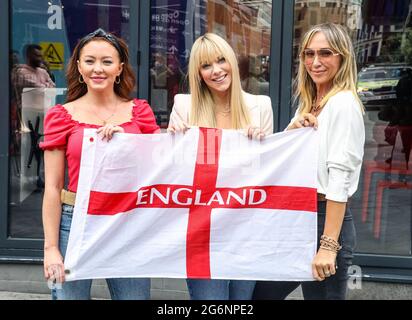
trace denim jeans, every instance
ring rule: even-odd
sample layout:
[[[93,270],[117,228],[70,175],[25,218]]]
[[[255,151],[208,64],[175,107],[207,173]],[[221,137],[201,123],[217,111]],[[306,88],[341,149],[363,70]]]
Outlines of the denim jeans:
[[[323,281],[302,282],[288,282],[258,281],[255,288],[253,299],[260,300],[277,300],[284,299],[294,290],[300,285],[302,285],[302,291],[305,300],[345,300],[347,291],[348,270],[352,263],[354,249],[356,241],[356,234],[352,214],[347,206],[338,242],[342,245],[342,249],[338,253],[336,263],[337,267],[336,274],[327,278]],[[320,237],[323,233],[326,215],[326,202],[322,201],[318,203],[318,249]]]
[[[188,279],[186,280],[191,300],[251,300],[256,281],[242,280],[234,280],[202,279]]]
[[[112,300],[145,300],[150,298],[150,279],[142,278],[112,278],[106,280]],[[90,299],[90,295],[92,279],[88,280],[80,280],[67,282],[63,283],[61,289],[52,289],[52,298],[55,300],[86,300]],[[64,258],[67,248],[68,240],[71,226],[73,210],[73,206],[63,204],[62,209],[62,214],[60,226],[59,245],[61,253]]]

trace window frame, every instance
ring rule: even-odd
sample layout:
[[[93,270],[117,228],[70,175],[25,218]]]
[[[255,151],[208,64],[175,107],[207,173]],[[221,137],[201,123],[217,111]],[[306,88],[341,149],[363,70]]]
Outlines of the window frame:
[[[0,192],[0,255],[21,256],[35,257],[40,256],[43,240],[37,239],[29,239],[9,238],[8,233],[8,217],[9,209],[8,205],[9,195],[9,156],[8,152],[10,135],[9,134],[9,108],[0,108],[0,135],[3,139],[0,139],[0,184],[5,187],[6,192]],[[9,80],[10,70],[9,58],[10,44],[9,34],[10,28],[10,1],[2,1],[0,4],[0,39],[7,39],[0,50],[0,59],[1,65],[0,80],[4,85],[0,86],[0,95],[2,98],[2,105],[9,106],[10,78]]]
[[[0,136],[4,138],[0,140],[0,185],[5,186],[8,191],[8,174],[9,168],[8,157],[9,127],[9,108],[0,108]],[[2,105],[9,105],[9,76],[10,72],[9,67],[9,40],[2,44],[3,49],[0,52],[0,82],[6,85],[0,86],[0,96],[2,100]],[[7,206],[8,192],[0,192],[0,246],[3,247],[6,239],[5,235],[7,234],[7,216],[8,208]],[[9,39],[9,4],[7,0],[0,2],[0,39]]]

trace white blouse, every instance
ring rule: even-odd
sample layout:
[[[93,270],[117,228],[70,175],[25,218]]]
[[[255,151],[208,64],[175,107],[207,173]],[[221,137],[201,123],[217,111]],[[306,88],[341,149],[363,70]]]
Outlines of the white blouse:
[[[273,133],[273,114],[271,101],[270,97],[263,95],[253,95],[242,91],[245,103],[249,110],[251,118],[251,125],[261,128],[266,135],[269,135]],[[191,104],[191,94],[177,94],[174,98],[174,103],[169,122],[169,126],[184,122],[185,124],[189,123]]]
[[[318,127],[320,139],[319,144],[318,173],[317,189],[319,193],[326,195],[326,199],[339,202],[346,202],[356,192],[358,185],[364,151],[365,135],[365,130],[362,109],[362,107],[351,91],[342,91],[330,98],[318,117]],[[297,112],[291,122],[292,123],[297,116]]]

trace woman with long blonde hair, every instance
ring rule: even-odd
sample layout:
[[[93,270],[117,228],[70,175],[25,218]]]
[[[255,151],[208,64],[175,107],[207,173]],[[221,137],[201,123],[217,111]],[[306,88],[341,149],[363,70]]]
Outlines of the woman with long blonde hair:
[[[242,90],[237,59],[233,50],[223,38],[213,33],[207,33],[197,39],[193,45],[189,61],[188,73],[190,94],[179,94],[174,97],[175,101],[171,115],[168,130],[172,132],[180,130],[189,126],[198,126],[227,129],[248,129],[248,135],[258,137],[273,133],[273,118],[271,102],[269,96],[248,94]]]
[[[356,237],[353,220],[347,202],[357,189],[364,150],[365,132],[363,118],[363,107],[358,97],[356,88],[357,76],[355,54],[350,37],[342,26],[330,23],[325,23],[313,27],[307,32],[302,41],[295,97],[299,103],[299,108],[287,129],[294,129],[306,126],[314,126],[318,127],[320,137],[317,186],[318,194],[318,250],[312,264],[313,277],[315,281],[302,283],[304,299],[345,299],[347,288],[348,270],[352,260]],[[256,285],[254,299],[283,299],[301,283],[288,282],[260,282]]]
[[[237,59],[233,50],[227,42],[219,36],[211,33],[207,33],[197,39],[193,45],[190,55],[188,73],[190,90],[190,94],[179,94],[175,96],[173,109],[170,118],[168,132],[184,131],[190,126],[196,126],[225,129],[245,130],[249,138],[261,139],[266,135],[273,133],[273,116],[271,102],[268,96],[248,94],[242,90]],[[256,281],[220,280],[188,279],[187,283],[191,299],[212,299],[221,300],[234,299],[238,300],[251,298]]]

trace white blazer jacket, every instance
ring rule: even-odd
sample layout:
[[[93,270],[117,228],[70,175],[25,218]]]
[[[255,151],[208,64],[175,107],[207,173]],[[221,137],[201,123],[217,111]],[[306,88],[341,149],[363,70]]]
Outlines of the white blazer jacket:
[[[243,91],[242,93],[251,117],[251,125],[257,127],[261,128],[265,135],[269,135],[273,133],[273,114],[271,101],[270,97],[263,95],[253,95]],[[189,123],[191,104],[191,94],[177,94],[174,98],[174,105],[170,117],[169,126],[179,124],[183,122],[187,124]]]

